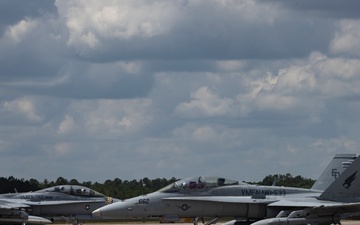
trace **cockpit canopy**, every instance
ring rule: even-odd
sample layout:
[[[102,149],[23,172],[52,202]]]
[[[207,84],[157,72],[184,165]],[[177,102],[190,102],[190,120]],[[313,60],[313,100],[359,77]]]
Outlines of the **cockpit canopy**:
[[[228,179],[220,177],[205,177],[202,176],[198,177],[193,177],[182,179],[171,184],[159,190],[159,192],[163,192],[168,193],[188,191],[195,190],[207,189],[222,186],[237,185],[240,183],[237,181]]]
[[[76,196],[80,196],[99,197],[105,197],[104,195],[89,188],[77,185],[58,185],[60,186],[56,186],[44,189],[37,191],[38,192],[45,192],[58,193],[62,193],[71,195]]]

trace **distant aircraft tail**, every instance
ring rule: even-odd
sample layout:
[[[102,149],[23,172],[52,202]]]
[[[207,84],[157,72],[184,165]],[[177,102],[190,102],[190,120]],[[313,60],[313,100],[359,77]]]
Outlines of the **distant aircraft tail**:
[[[356,154],[336,154],[332,160],[324,171],[314,184],[311,189],[320,190],[324,191],[325,190],[347,169],[356,158]]]
[[[355,197],[360,197],[360,157],[357,157],[351,165],[320,195],[319,199],[326,200],[339,201],[350,202],[355,201]]]

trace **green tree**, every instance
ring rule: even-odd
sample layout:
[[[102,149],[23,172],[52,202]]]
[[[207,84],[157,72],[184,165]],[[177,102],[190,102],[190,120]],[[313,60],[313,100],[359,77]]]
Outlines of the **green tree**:
[[[73,185],[79,185],[80,183],[75,179],[71,179],[69,183],[68,181],[68,184]]]
[[[62,177],[60,177],[55,181],[55,185],[64,185],[68,184],[68,180]]]

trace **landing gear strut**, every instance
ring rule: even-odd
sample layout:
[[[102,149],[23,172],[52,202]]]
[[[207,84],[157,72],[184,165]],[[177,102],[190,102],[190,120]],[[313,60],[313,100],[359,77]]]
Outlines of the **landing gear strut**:
[[[202,223],[205,225],[211,225],[216,223],[219,219],[219,217],[217,217],[213,219],[208,222],[205,223],[204,218],[200,218],[202,219]],[[194,225],[198,225],[198,223],[199,217],[195,217],[197,218],[194,218],[193,223]]]

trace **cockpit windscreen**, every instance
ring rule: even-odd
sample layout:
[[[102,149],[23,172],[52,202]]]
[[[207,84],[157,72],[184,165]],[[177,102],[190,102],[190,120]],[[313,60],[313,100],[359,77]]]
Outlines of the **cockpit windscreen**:
[[[81,186],[75,185],[59,185],[61,186],[57,186],[44,189],[37,191],[40,192],[48,192],[59,193],[63,193],[76,196],[80,196],[99,197],[105,197],[104,195],[89,188]]]
[[[198,177],[192,177],[180,180],[173,183],[159,190],[159,192],[164,192],[168,193],[175,192],[180,192],[184,191],[197,190],[201,189],[217,187],[222,186],[237,185],[240,183],[237,181],[228,179],[220,177],[206,177],[200,176]]]

